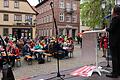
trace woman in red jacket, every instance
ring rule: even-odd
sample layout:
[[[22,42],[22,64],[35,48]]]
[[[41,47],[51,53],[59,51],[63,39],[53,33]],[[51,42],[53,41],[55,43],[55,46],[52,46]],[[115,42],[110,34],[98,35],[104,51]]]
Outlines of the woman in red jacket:
[[[108,46],[108,38],[105,33],[102,37],[101,35],[100,42],[100,48],[102,48],[103,52],[103,56],[101,57],[106,57],[107,50]]]

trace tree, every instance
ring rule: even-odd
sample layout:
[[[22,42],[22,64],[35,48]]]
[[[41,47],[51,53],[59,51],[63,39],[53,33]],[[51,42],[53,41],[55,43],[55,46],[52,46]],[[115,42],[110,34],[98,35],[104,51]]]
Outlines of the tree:
[[[104,11],[101,6],[103,0],[83,0],[80,6],[80,16],[82,21],[85,22],[85,25],[94,29],[97,25],[100,29],[102,27],[103,19],[104,16],[110,14],[111,9],[115,3],[115,1],[113,0],[105,0],[106,5]],[[104,23],[106,24],[109,22],[106,20],[104,20]]]

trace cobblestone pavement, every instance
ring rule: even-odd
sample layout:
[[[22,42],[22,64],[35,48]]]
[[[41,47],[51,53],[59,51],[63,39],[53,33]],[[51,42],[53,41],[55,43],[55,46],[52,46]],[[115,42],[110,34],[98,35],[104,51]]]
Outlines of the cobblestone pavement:
[[[53,58],[52,58],[51,62],[46,62],[43,64],[37,64],[37,63],[35,60],[32,65],[28,65],[23,59],[22,62],[22,66],[20,67],[16,67],[13,69],[14,75],[17,80],[20,79],[26,78],[32,76],[41,75],[48,74],[53,72],[57,72],[57,62],[56,62],[57,60]],[[61,60],[60,61],[60,71],[62,71],[70,69],[77,68],[83,66],[83,64],[80,64],[80,58],[79,58],[81,54],[81,50],[79,45],[77,45],[79,44],[75,45],[74,53],[74,57],[72,58]],[[101,62],[106,60],[100,56],[103,54],[101,54],[101,50],[99,53],[99,61]],[[93,65],[95,62],[94,60]],[[0,76],[1,78],[1,73]]]

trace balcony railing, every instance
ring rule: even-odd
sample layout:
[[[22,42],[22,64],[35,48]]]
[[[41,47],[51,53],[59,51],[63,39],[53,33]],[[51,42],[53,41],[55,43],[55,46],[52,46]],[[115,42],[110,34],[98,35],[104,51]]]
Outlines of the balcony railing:
[[[35,26],[34,22],[33,24],[27,22],[25,23],[18,22],[16,23],[15,24],[15,25],[20,26]]]
[[[71,14],[74,12],[73,8],[65,8],[65,12]]]

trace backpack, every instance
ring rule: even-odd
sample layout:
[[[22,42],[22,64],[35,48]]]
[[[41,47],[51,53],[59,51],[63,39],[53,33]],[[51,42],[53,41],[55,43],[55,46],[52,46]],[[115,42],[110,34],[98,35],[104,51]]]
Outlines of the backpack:
[[[41,64],[45,63],[45,59],[40,57],[39,59],[38,57],[38,64]]]

